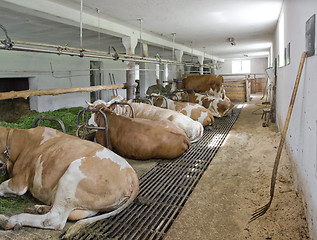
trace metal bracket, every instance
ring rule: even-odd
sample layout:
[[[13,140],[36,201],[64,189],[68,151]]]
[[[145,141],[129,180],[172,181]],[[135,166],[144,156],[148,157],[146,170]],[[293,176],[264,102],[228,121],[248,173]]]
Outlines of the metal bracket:
[[[176,90],[171,93],[176,95],[178,99],[177,101],[179,101],[179,100],[178,96],[175,94],[178,92],[182,92],[186,94],[187,98],[187,100],[185,100],[181,99],[180,101],[185,102],[189,102],[189,95],[187,90],[183,89],[178,89],[180,90]]]
[[[32,124],[32,128],[35,128],[37,124],[38,127],[40,123],[40,121],[43,121],[43,126],[45,126],[45,120],[58,122],[61,127],[61,128],[64,134],[65,133],[66,133],[64,124],[63,123],[60,119],[53,117],[47,117],[43,115],[40,115],[40,116],[36,118]]]
[[[131,104],[124,102],[115,102],[111,104],[108,108],[109,108],[114,105],[118,105],[116,104],[121,105],[126,105],[130,107],[131,108],[132,118],[135,118],[135,115],[134,110]]]
[[[151,105],[153,105],[153,101],[151,99],[147,98],[141,98],[140,97],[132,99],[132,102],[139,103],[147,103]]]
[[[155,97],[159,98],[163,98],[166,104],[166,106],[164,108],[168,109],[168,104],[167,97],[162,95],[156,94],[152,94],[149,96],[152,101],[153,101],[154,96]]]
[[[108,127],[107,118],[105,114],[105,113],[98,109],[92,109],[84,108],[78,113],[77,120],[77,125],[76,136],[81,138],[83,139],[87,133],[87,129],[91,129],[90,130],[94,129],[101,130],[105,130],[106,138],[106,147],[109,148],[109,144]],[[101,127],[91,126],[88,125],[88,116],[85,120],[86,112],[95,112],[100,113],[103,117],[105,121],[105,127]],[[83,134],[81,137],[79,133],[80,129],[83,129]],[[80,123],[80,118],[82,114],[82,120],[83,124],[81,126]]]

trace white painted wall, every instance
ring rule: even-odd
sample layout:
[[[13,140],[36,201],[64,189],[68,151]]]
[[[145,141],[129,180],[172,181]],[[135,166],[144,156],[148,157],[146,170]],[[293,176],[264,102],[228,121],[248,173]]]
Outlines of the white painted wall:
[[[286,147],[294,168],[295,184],[298,190],[302,192],[307,210],[311,239],[317,239],[317,152],[316,148],[317,144],[317,109],[316,100],[317,78],[317,55],[306,59],[295,103],[286,139]],[[305,23],[313,14],[317,14],[317,0],[311,0],[299,1],[297,0],[289,0],[284,2],[281,16],[284,16],[284,29],[285,33],[284,38],[284,43],[285,47],[289,41],[291,45],[290,54],[290,64],[278,69],[277,77],[277,122],[280,129],[282,129],[284,124],[295,81],[302,52],[305,51]],[[279,39],[278,34],[279,28],[278,26],[275,33],[274,50],[274,57],[277,57],[279,50]]]
[[[219,63],[219,67],[220,66],[216,71],[216,74],[232,74],[232,59],[225,59],[223,63]]]
[[[268,66],[268,60],[269,59],[261,57],[263,58],[252,58],[234,59],[225,59],[223,63],[220,63],[220,68],[216,70],[216,74],[232,74],[232,61],[235,60],[250,60],[251,67],[250,65],[250,67],[251,73],[265,73],[265,70]]]
[[[250,59],[251,61],[251,73],[265,73],[265,70],[268,66],[268,58],[252,58]]]
[[[25,77],[29,77],[29,85],[30,89],[43,89],[62,88],[81,87],[90,86],[90,73],[89,71],[91,58],[84,58],[34,53],[7,51],[1,51],[0,58],[0,82],[2,77],[3,78]],[[53,96],[49,95],[43,96],[30,97],[30,105],[31,109],[41,112],[45,111],[54,110],[66,107],[86,106],[85,100],[90,102],[90,93],[72,93],[68,94],[65,94]],[[117,85],[126,82],[126,70],[106,70],[104,73],[104,84],[110,84],[108,72],[113,72],[115,75]],[[119,61],[116,62],[112,60],[102,60],[104,68],[109,69],[122,69],[126,68],[126,64]],[[109,100],[111,98],[112,94],[111,90],[103,91],[102,97],[105,101]],[[126,96],[126,90],[118,90],[118,93],[124,97]],[[59,73],[54,73],[54,77],[51,72],[51,64],[54,71],[66,71]],[[68,70],[85,70],[83,71],[70,71]]]

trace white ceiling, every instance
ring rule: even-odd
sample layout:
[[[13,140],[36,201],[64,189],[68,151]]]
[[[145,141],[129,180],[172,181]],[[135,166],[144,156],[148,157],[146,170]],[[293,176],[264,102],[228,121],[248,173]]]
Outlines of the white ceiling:
[[[84,12],[98,18],[98,28],[89,26],[88,21],[84,24],[83,39],[84,48],[95,49],[106,49],[110,46],[115,46],[120,53],[125,51],[118,33],[111,34],[111,26],[101,25],[103,19],[127,28],[139,36],[140,23],[138,19],[142,18],[142,32],[150,35],[159,37],[172,42],[172,33],[176,33],[175,38],[175,43],[189,47],[192,51],[196,50],[221,58],[242,58],[245,54],[249,56],[257,55],[263,56],[268,54],[273,34],[282,5],[283,0],[145,0],[83,0]],[[7,30],[12,39],[47,43],[63,45],[67,44],[74,47],[79,47],[79,18],[76,14],[80,9],[80,0],[0,0],[0,22]],[[155,56],[158,51],[162,57],[171,57],[170,46],[149,41],[149,53]],[[227,40],[228,37],[235,37],[236,46],[232,46]],[[53,14],[55,8],[66,15]],[[190,51],[184,51],[185,56],[190,57]],[[0,29],[0,39],[5,38],[3,33]],[[74,11],[75,17],[66,17]]]

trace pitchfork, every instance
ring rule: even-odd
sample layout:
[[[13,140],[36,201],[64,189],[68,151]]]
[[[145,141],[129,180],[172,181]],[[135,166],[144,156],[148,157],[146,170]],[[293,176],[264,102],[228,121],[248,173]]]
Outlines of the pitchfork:
[[[306,52],[302,52],[300,63],[299,67],[294,87],[290,103],[283,130],[281,138],[276,156],[271,179],[270,198],[269,202],[265,205],[259,208],[253,213],[249,223],[255,220],[259,217],[265,214],[269,208],[271,204],[273,199],[276,180],[277,172],[278,167],[282,151],[283,146],[285,141],[286,135],[288,129],[289,123],[293,108],[301,76],[303,67],[305,60],[306,56]]]

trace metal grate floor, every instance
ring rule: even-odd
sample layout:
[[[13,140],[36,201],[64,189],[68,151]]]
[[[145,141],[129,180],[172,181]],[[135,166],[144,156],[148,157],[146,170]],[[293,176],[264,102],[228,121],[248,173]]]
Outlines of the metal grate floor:
[[[202,138],[197,142],[192,144],[190,148],[180,157],[171,161],[163,161],[154,167],[141,177],[140,182],[140,192],[136,200],[129,207],[119,214],[113,217],[97,222],[78,232],[72,239],[81,239],[85,240],[96,239],[138,239],[163,239],[165,235],[180,212],[186,201],[226,137],[240,113],[240,109],[235,108],[233,113],[230,117],[226,117],[219,119],[215,119],[214,127],[210,130],[206,130]]]

